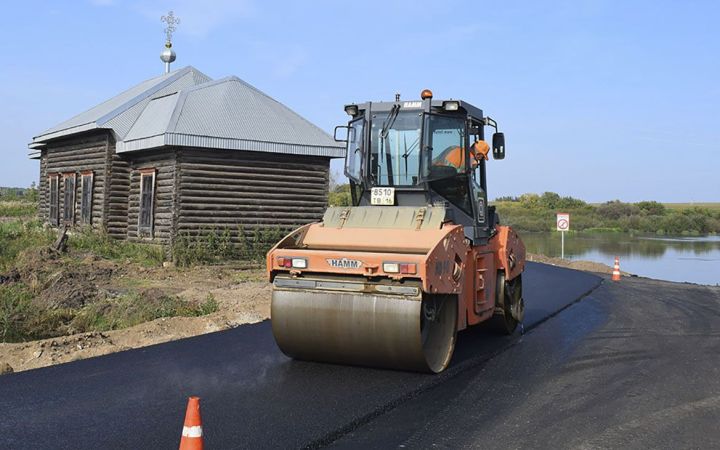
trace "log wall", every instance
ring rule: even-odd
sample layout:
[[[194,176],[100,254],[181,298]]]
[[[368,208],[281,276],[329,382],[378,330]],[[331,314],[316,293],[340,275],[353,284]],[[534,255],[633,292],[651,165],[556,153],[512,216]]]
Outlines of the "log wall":
[[[94,228],[101,228],[104,224],[104,213],[105,191],[108,171],[107,160],[110,150],[108,133],[103,131],[90,133],[78,137],[51,142],[42,153],[41,160],[41,174],[40,187],[41,193],[40,216],[43,221],[49,221],[49,186],[47,178],[49,174],[60,173],[59,186],[59,207],[61,222],[62,218],[64,192],[63,173],[71,172],[76,174],[75,191],[75,208],[73,225],[81,225],[81,196],[82,192],[81,171],[93,170],[93,186],[91,223]]]
[[[92,223],[94,227],[104,227],[112,237],[134,241],[171,244],[178,232],[194,236],[229,230],[234,243],[240,241],[239,230],[244,229],[247,238],[257,229],[292,229],[304,224],[320,220],[326,208],[329,182],[329,158],[253,152],[179,148],[173,148],[116,155],[113,137],[104,132],[52,143],[41,153],[40,174],[40,214],[45,221],[49,219],[49,193],[48,174],[76,172],[75,224],[81,224],[81,171],[93,170]],[[155,168],[155,189],[153,201],[153,231],[151,235],[140,235],[139,228],[141,170]],[[62,218],[63,181],[59,180],[59,213]]]
[[[326,208],[329,178],[329,158],[268,153],[198,149],[179,149],[178,154],[178,191],[176,215],[177,232],[192,235],[209,233],[214,227],[218,232],[228,228],[234,241],[238,240],[238,231],[241,226],[247,235],[255,229],[279,228],[287,230],[308,223],[320,220]]]
[[[108,192],[106,204],[107,231],[110,236],[117,239],[126,239],[128,235],[128,204],[130,189],[130,181],[131,175],[130,162],[121,155],[114,154],[114,144],[112,151],[109,156],[110,162],[110,178],[111,180]]]
[[[38,185],[38,213],[40,219],[47,222],[49,219],[49,207],[48,203],[49,195],[49,189],[47,167],[47,150],[42,150],[40,160],[40,177]]]
[[[133,153],[128,161],[130,174],[127,216],[127,236],[129,240],[147,242],[170,244],[173,235],[176,162],[176,156],[173,148],[156,151]],[[141,170],[150,168],[156,169],[155,182],[155,190],[153,202],[153,233],[149,236],[139,234],[140,192]]]

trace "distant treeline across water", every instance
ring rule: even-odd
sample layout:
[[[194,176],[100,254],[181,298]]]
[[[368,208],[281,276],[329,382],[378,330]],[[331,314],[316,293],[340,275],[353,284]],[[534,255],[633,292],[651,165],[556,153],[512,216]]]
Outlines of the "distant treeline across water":
[[[590,204],[572,197],[561,197],[558,193],[546,192],[542,194],[524,194],[518,197],[501,197],[494,201],[502,223],[510,225],[521,231],[548,231],[555,230],[556,212],[566,212],[571,214],[571,231],[612,231],[654,233],[660,235],[703,235],[720,233],[720,203],[680,204],[665,204],[654,201],[645,201],[634,203],[626,203],[618,200],[597,204]]]

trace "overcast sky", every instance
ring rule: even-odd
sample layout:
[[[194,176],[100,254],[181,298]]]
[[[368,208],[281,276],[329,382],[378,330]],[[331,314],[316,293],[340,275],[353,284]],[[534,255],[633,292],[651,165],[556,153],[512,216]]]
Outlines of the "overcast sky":
[[[27,143],[40,132],[144,80],[162,73],[163,26],[159,17],[172,8],[181,20],[173,42],[178,57],[172,68],[191,65],[214,78],[236,74],[328,131],[347,120],[343,104],[371,100],[391,100],[397,91],[406,99],[416,99],[423,88],[432,88],[436,98],[461,98],[478,106],[498,121],[506,135],[508,158],[489,162],[489,197],[551,191],[595,202],[609,200],[720,201],[720,1],[508,1],[504,2],[391,0],[332,1],[214,0],[137,1],[98,0],[5,2],[0,19],[0,151],[5,157],[0,169],[0,186],[27,186],[38,177],[38,162],[27,158]]]

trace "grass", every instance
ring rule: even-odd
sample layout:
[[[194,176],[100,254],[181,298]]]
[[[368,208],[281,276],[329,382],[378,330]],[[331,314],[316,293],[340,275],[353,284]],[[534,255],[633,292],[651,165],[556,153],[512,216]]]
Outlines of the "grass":
[[[176,237],[172,250],[173,260],[179,266],[184,267],[205,264],[211,264],[224,263],[230,261],[251,261],[260,262],[264,261],[266,254],[288,231],[277,227],[261,229],[257,227],[250,233],[246,233],[242,226],[234,230],[227,228],[210,228],[193,235],[187,232],[181,233]]]
[[[218,310],[218,303],[210,293],[203,302],[188,301],[175,296],[166,296],[150,297],[137,293],[130,293],[114,298],[108,298],[88,304],[79,309],[55,309],[41,306],[33,303],[33,296],[29,289],[22,282],[9,285],[0,285],[0,342],[16,342],[55,337],[67,334],[97,331],[108,331],[130,327],[146,322],[165,317],[195,317],[210,314]]]
[[[29,337],[27,334],[26,325],[30,322],[28,319],[32,314],[32,310],[31,303],[32,295],[24,285],[20,284],[13,285],[0,285],[0,342],[15,342],[25,340]]]
[[[23,251],[27,249],[48,246],[56,239],[55,233],[44,228],[41,222],[37,220],[26,221],[22,220],[14,220],[7,222],[0,222],[0,271],[4,271],[13,266],[19,254]]]
[[[687,203],[662,203],[667,208],[673,210],[683,210],[697,208],[707,209],[711,211],[720,211],[720,202],[702,202],[698,203],[691,202]]]
[[[218,303],[211,294],[202,302],[197,303],[184,300],[176,296],[163,296],[155,298],[149,298],[136,293],[132,293],[113,299],[109,299],[88,305],[79,311],[73,318],[70,325],[74,332],[101,331],[107,331],[131,327],[146,322],[165,317],[195,317],[210,314],[218,310]]]
[[[148,267],[156,267],[162,265],[165,258],[165,253],[161,245],[140,244],[113,239],[103,232],[90,229],[85,229],[79,232],[74,232],[69,236],[68,243],[68,247],[74,251],[88,252],[107,259],[120,262],[131,262]]]
[[[141,284],[122,290],[120,295],[111,291],[101,290],[90,295],[88,302],[76,307],[59,306],[55,304],[45,303],[48,293],[62,296],[55,282],[60,278],[71,284],[70,289],[83,289],[81,277],[94,275],[95,263],[85,261],[86,255],[95,255],[127,267],[148,266],[160,266],[165,258],[163,247],[115,240],[102,232],[90,229],[72,231],[68,236],[68,253],[60,257],[47,249],[57,238],[57,231],[34,219],[15,218],[0,223],[0,275],[13,275],[19,278],[0,285],[0,342],[19,342],[90,331],[105,331],[128,327],[163,317],[207,315],[218,310],[218,303],[211,295],[201,301],[189,301],[177,296],[165,295],[162,291],[144,288]]]
[[[38,213],[38,203],[27,201],[2,201],[0,204],[0,217],[31,217]]]

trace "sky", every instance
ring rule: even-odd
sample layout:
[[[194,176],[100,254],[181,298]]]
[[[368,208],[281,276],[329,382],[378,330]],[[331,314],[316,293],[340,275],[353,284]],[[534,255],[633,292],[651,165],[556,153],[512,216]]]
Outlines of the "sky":
[[[27,158],[27,144],[39,133],[163,71],[159,55],[164,43],[162,16],[172,9],[180,19],[173,41],[178,56],[173,69],[191,65],[215,79],[234,74],[265,92],[329,132],[348,121],[342,106],[354,102],[390,100],[399,92],[404,100],[418,99],[422,88],[432,88],[436,99],[453,98],[469,101],[497,120],[506,137],[507,158],[488,163],[489,198],[551,191],[594,202],[618,199],[625,201],[706,202],[720,200],[720,1],[602,1],[596,0],[487,2],[483,1],[365,0],[355,2],[248,0],[165,1],[109,0],[27,1],[2,3],[0,18],[0,153],[5,157],[0,169],[0,186],[28,186],[39,178],[39,162]],[[335,173],[342,172],[342,161],[331,164]]]

